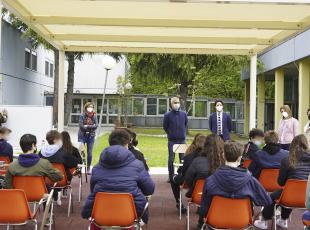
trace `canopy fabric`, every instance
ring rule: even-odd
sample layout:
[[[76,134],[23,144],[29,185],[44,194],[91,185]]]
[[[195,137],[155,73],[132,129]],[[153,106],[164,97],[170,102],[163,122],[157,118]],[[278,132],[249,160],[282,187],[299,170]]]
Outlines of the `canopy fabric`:
[[[2,0],[3,5],[19,17],[48,41],[57,48],[64,51],[101,52],[191,53],[204,54],[221,54],[250,55],[255,54],[296,34],[310,27],[310,1],[306,0],[254,0],[237,0],[223,1],[199,0],[195,1],[177,0],[138,0],[134,1],[126,0],[121,1],[87,0]]]

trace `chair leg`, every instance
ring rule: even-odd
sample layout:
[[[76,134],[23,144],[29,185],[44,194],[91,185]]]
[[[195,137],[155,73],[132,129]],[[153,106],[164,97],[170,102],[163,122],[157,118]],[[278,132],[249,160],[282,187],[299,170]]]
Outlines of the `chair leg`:
[[[34,214],[36,210],[36,202],[34,202],[33,211]]]
[[[190,209],[190,203],[188,203],[187,208],[187,215],[186,220],[187,230],[189,230],[190,226],[189,225],[190,217],[189,219]]]
[[[182,206],[182,191],[180,187],[179,200],[179,217],[180,221],[182,218],[182,214],[181,210]]]
[[[52,224],[54,229],[55,228],[54,215],[53,213],[54,209],[54,205],[52,201],[50,211],[49,226],[49,230],[52,230]]]
[[[70,187],[71,188],[67,188],[70,190],[69,197],[68,212],[68,217],[70,217],[71,210],[72,206],[72,188]]]
[[[276,218],[277,220],[276,215],[277,205],[275,205],[274,208],[274,230],[275,230],[277,229]]]
[[[9,230],[10,228],[10,226],[8,224],[6,229]]]
[[[36,230],[38,229],[38,226],[36,218],[34,221],[35,229]]]
[[[79,177],[79,202],[81,202],[82,198],[82,177]]]

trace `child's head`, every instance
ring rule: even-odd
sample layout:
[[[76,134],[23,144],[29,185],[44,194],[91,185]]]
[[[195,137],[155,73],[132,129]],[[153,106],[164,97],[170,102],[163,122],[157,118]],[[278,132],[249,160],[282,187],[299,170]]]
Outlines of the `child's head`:
[[[11,132],[11,130],[5,127],[0,127],[0,139],[8,140],[9,138],[9,136]]]
[[[265,135],[264,139],[266,144],[279,143],[279,137],[277,133],[278,132],[276,132],[272,130],[268,131],[265,134]]]
[[[62,138],[61,134],[57,131],[56,130],[53,130],[49,131],[46,135],[46,139],[49,145],[53,145],[55,144],[62,145]]]
[[[24,154],[25,153],[32,153],[36,151],[37,149],[37,145],[36,147],[37,141],[36,136],[35,136],[31,134],[25,134],[21,137],[20,142],[20,146]]]
[[[259,146],[263,143],[264,137],[264,132],[262,130],[254,128],[255,129],[252,129],[249,133],[249,139],[255,144]]]
[[[229,142],[225,142],[224,147],[224,155],[226,162],[234,163],[235,162],[240,162],[243,150],[243,145],[237,142],[231,141],[227,141]]]
[[[128,147],[128,145],[130,142],[131,138],[129,133],[124,129],[116,129],[110,134],[109,139],[109,144],[110,146],[115,145],[120,145],[126,147]]]

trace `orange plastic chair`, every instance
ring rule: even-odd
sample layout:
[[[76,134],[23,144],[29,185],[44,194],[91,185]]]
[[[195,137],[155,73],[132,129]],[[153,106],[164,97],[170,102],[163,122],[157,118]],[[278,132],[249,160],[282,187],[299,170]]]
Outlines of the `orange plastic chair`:
[[[303,223],[305,227],[309,227],[310,225],[310,221],[308,220],[303,220]]]
[[[259,181],[263,187],[264,187],[267,192],[273,192],[277,190],[282,188],[278,183],[278,181],[279,169],[262,169],[259,177]]]
[[[244,168],[248,168],[252,162],[252,160],[250,159],[245,159],[243,162],[243,166]]]
[[[54,189],[59,189],[63,190],[67,189],[67,190],[69,193],[68,213],[68,218],[73,210],[72,195],[72,187],[70,182],[67,177],[64,165],[60,163],[52,163],[53,167],[57,169],[63,174],[63,178],[62,180],[55,183],[48,178],[45,179],[47,184],[52,185],[50,186]]]
[[[218,196],[214,196],[211,203],[206,219],[205,224],[206,225],[214,229],[246,229],[252,226],[252,214],[251,202],[249,198],[239,199],[235,199]]]
[[[291,209],[305,209],[306,193],[307,184],[307,180],[288,179],[286,183],[283,190],[279,200],[276,201],[276,204],[274,208],[274,213],[276,213],[277,206],[280,206]],[[276,217],[274,214],[274,229],[276,230],[277,228],[276,221]]]
[[[98,192],[96,195],[92,212],[91,219],[89,227],[93,224],[100,228],[109,228],[113,227],[126,229],[134,227],[140,227],[140,219],[137,215],[135,206],[133,198],[131,194],[125,193],[114,193]],[[149,204],[147,203],[144,210],[145,211]]]
[[[204,179],[198,179],[196,182],[192,195],[191,200],[188,202],[187,207],[187,230],[189,230],[190,212],[190,205],[195,205],[196,207],[200,207],[201,201],[203,190],[204,185],[206,180]]]
[[[0,202],[1,206],[0,211],[0,225],[8,226],[6,227],[9,228],[9,226],[20,225],[24,225],[28,223],[29,222],[33,222],[35,226],[35,230],[37,230],[37,220],[35,219],[36,215],[36,211],[33,215],[30,210],[26,196],[24,191],[19,189],[4,189],[0,190]]]

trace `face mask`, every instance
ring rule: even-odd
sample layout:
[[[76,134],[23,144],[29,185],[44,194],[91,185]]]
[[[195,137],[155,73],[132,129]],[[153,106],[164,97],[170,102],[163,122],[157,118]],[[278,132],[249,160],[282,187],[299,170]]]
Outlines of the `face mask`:
[[[254,143],[255,145],[260,146],[261,146],[262,143],[263,142],[259,140],[255,140]]]
[[[223,110],[223,106],[219,105],[220,106],[216,106],[216,110],[219,112],[221,112]]]
[[[177,111],[178,109],[179,111],[180,105],[180,104],[173,104],[173,109]]]
[[[282,111],[282,115],[285,119],[286,118],[288,117],[288,113],[284,111],[283,113]]]
[[[88,109],[87,107],[87,111],[90,113],[93,112],[93,108],[89,107]]]

